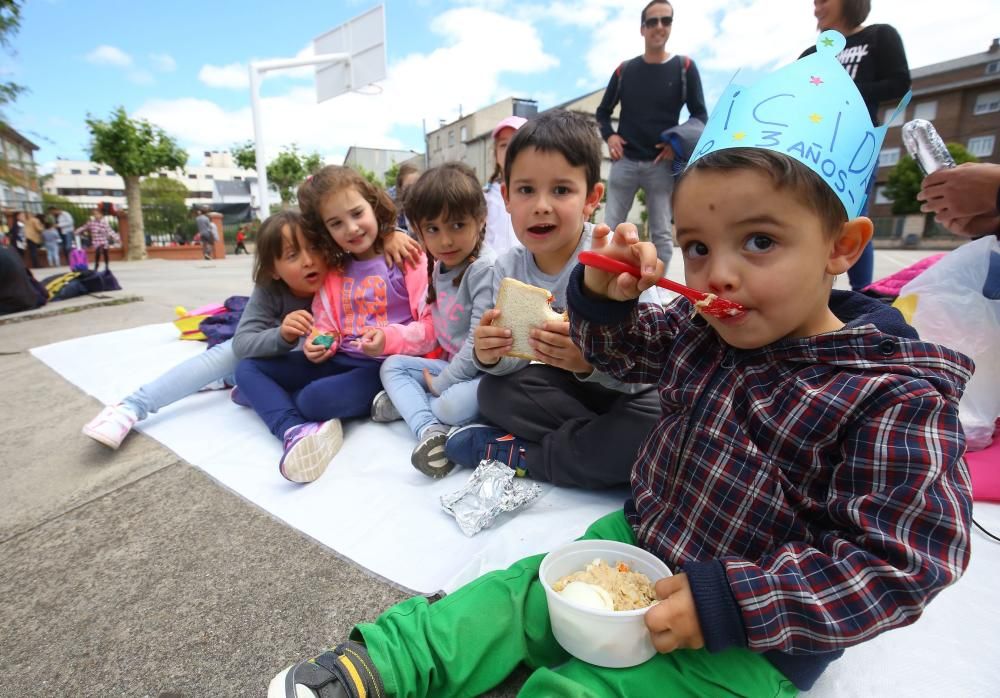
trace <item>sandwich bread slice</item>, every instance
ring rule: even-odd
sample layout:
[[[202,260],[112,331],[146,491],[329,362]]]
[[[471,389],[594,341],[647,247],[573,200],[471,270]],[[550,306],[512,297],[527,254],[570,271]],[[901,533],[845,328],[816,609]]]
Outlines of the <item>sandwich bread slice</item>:
[[[531,360],[538,360],[528,342],[530,329],[542,326],[547,321],[568,321],[567,314],[554,312],[550,306],[553,298],[548,290],[521,282],[509,277],[502,280],[499,290],[496,306],[501,315],[493,321],[492,326],[511,329],[513,346],[508,356]]]

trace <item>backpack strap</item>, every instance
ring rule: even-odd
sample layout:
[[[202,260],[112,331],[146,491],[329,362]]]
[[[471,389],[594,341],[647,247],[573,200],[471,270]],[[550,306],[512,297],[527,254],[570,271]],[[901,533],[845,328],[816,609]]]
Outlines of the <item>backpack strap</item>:
[[[627,66],[636,60],[641,60],[642,56],[640,55],[622,62],[618,67],[615,72],[618,77],[614,99],[612,103],[612,112],[615,104],[618,104],[621,96],[623,80]]]
[[[687,92],[687,73],[692,61],[689,56],[678,56],[682,59],[681,78],[681,103],[682,107],[686,104]]]

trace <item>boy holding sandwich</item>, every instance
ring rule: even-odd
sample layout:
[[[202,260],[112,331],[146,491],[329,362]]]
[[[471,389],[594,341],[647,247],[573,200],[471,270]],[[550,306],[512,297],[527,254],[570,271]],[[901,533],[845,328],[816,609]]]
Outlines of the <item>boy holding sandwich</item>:
[[[823,32],[816,53],[785,69],[787,80],[759,82],[761,89],[727,88],[690,165],[675,186],[675,223],[689,286],[740,303],[744,311],[726,319],[692,316],[692,303],[681,297],[666,307],[636,302],[663,272],[653,244],[641,243],[632,225],[596,229],[592,248],[641,268],[641,278],[575,267],[567,288],[572,332],[589,361],[621,379],[656,382],[664,415],[639,451],[625,508],[596,521],[583,537],[623,541],[644,548],[667,563],[675,575],[656,581],[657,602],[644,615],[657,655],[635,667],[608,670],[569,657],[552,635],[537,555],[474,580],[432,605],[424,598],[408,599],[354,630],[351,641],[291,668],[272,681],[270,698],[343,695],[434,696],[479,695],[500,682],[522,662],[535,669],[520,696],[645,695],[728,695],[786,697],[807,689],[845,649],[916,620],[936,594],[962,576],[969,559],[971,492],[957,403],[974,367],[964,355],[919,339],[898,312],[860,294],[832,291],[833,280],[858,258],[872,234],[872,222],[858,215],[886,127],[873,127],[852,80],[835,59],[845,40],[836,32]],[[826,145],[833,168],[796,151],[797,133],[763,138],[752,117],[768,118],[766,104],[789,93],[802,101],[781,106],[781,122]],[[826,83],[830,103],[815,100]],[[859,161],[858,143],[872,144]]]
[[[651,385],[628,385],[592,367],[571,340],[567,320],[554,320],[530,331],[530,343],[538,363],[508,355],[513,345],[512,331],[491,325],[500,312],[495,309],[484,312],[474,338],[475,364],[486,373],[477,392],[481,414],[494,425],[471,424],[451,433],[444,450],[451,461],[472,468],[485,458],[503,461],[522,475],[560,485],[595,489],[626,485],[639,445],[659,417],[658,400]],[[587,222],[600,203],[604,188],[600,180],[601,142],[593,124],[582,115],[554,109],[520,127],[508,145],[502,191],[520,247],[513,248],[496,260],[494,289],[507,277],[550,291],[554,308],[566,308],[566,286],[579,252],[590,248],[593,226]]]

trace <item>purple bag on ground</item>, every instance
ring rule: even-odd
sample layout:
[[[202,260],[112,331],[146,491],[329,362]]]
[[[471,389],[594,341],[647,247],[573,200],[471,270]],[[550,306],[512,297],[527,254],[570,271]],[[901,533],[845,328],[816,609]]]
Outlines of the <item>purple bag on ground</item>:
[[[224,303],[226,310],[220,313],[207,317],[199,323],[199,329],[205,336],[209,347],[214,346],[230,339],[234,336],[241,317],[249,298],[245,296],[233,296],[226,299]]]

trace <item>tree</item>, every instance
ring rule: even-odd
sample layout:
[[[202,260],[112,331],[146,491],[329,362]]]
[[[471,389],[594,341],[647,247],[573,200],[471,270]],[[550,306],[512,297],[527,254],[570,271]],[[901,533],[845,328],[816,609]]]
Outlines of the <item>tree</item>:
[[[390,167],[383,174],[384,188],[388,190],[396,185],[396,181],[400,168],[400,164],[394,161],[393,161]]]
[[[0,0],[0,44],[8,53],[12,53],[11,38],[20,30],[21,4],[18,0]],[[2,81],[0,85],[0,106],[11,103],[26,90],[23,86],[9,81]]]
[[[86,121],[91,133],[90,155],[92,160],[112,167],[124,180],[130,233],[128,251],[128,260],[139,260],[146,258],[145,235],[141,203],[140,178],[162,169],[183,169],[187,159],[187,153],[179,148],[174,140],[161,129],[144,120],[131,120],[123,107],[118,107],[107,122],[88,116]]]
[[[283,207],[290,205],[295,199],[295,189],[306,177],[319,171],[324,165],[319,153],[304,154],[299,152],[296,145],[292,144],[289,149],[284,149],[267,165],[266,172],[269,182],[277,188]],[[234,160],[240,168],[256,170],[256,150],[252,140],[243,144],[234,146],[231,150]]]
[[[909,156],[905,156],[898,162],[889,175],[887,183],[883,192],[886,197],[892,199],[892,214],[897,215],[903,215],[920,213],[920,202],[915,198],[920,189],[923,176],[914,159]],[[961,144],[949,143],[946,147],[957,165],[966,162],[974,162],[978,159],[969,153]]]
[[[154,177],[142,180],[140,187],[144,224],[151,234],[165,234],[174,235],[190,221],[189,211],[184,200],[191,194],[184,184],[171,178]]]
[[[373,184],[379,184],[377,176],[373,170],[369,170],[360,164],[350,166],[366,180]]]

